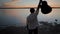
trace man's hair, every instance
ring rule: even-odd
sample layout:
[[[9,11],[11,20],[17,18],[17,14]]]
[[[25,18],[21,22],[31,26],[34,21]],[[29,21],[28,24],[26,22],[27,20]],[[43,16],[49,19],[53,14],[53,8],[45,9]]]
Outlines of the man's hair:
[[[34,8],[30,8],[30,12],[33,13],[35,12],[35,9]]]

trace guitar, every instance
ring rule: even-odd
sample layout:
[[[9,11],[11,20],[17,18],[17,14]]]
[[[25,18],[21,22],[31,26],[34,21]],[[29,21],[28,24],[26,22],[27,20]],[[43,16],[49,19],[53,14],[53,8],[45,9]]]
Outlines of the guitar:
[[[40,0],[41,4],[42,3],[41,7],[41,11],[43,14],[47,14],[51,13],[52,9],[53,8],[49,6],[47,2],[48,1],[44,1]]]

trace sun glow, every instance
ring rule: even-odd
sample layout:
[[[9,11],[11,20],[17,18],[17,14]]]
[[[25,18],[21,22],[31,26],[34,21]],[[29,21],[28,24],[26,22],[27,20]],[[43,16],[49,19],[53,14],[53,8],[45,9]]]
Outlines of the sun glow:
[[[31,0],[31,3],[30,0],[12,0],[11,2],[7,2],[3,3],[4,7],[37,7],[39,1],[37,0]],[[54,0],[46,0],[50,6],[55,7],[60,7],[60,5],[58,1]]]

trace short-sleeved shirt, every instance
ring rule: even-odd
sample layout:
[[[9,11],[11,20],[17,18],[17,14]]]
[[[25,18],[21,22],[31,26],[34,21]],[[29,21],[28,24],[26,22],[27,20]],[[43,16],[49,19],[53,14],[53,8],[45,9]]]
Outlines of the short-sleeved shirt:
[[[34,13],[30,14],[27,18],[27,22],[29,30],[30,29],[35,29],[38,25],[37,14]]]

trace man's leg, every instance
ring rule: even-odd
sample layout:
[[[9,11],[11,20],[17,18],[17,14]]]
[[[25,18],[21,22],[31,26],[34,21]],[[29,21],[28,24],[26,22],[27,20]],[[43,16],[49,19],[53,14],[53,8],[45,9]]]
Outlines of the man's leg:
[[[34,34],[38,34],[38,28],[37,28],[35,29],[34,30]]]
[[[29,30],[29,34],[32,34],[33,31],[31,30]]]

